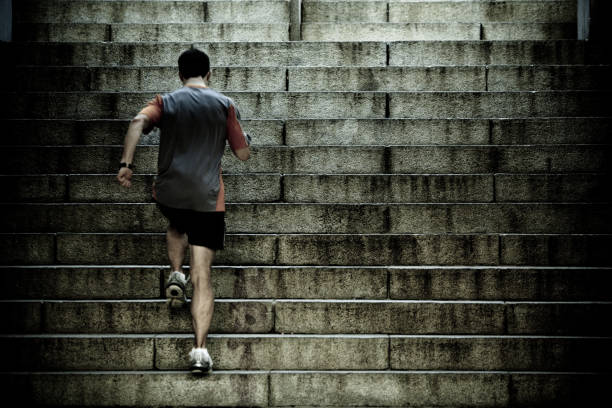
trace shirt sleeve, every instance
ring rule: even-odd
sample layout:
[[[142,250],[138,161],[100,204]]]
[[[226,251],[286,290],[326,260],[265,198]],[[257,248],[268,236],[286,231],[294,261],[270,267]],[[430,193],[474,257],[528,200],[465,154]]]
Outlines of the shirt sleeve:
[[[233,152],[243,148],[248,147],[247,141],[245,136],[238,121],[236,110],[231,104],[228,110],[227,123],[227,139],[231,148]]]
[[[150,122],[150,126],[142,131],[144,134],[148,134],[152,129],[160,123],[161,118],[163,111],[163,100],[161,95],[157,94],[154,99],[148,102],[147,106],[140,111],[139,114],[144,114],[149,118]]]

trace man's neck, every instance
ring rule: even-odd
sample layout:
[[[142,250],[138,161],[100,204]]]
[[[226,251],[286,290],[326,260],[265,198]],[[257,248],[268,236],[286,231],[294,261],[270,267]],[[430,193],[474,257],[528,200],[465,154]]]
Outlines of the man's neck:
[[[198,78],[190,78],[183,82],[184,87],[185,86],[190,86],[205,87],[206,89],[207,85],[206,82],[202,79]]]

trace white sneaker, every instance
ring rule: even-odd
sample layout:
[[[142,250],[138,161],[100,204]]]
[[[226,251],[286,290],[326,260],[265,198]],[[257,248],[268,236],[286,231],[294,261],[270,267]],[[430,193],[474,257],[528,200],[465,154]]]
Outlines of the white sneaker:
[[[190,362],[190,368],[192,373],[199,374],[206,374],[212,371],[213,362],[206,348],[193,348],[189,354]]]

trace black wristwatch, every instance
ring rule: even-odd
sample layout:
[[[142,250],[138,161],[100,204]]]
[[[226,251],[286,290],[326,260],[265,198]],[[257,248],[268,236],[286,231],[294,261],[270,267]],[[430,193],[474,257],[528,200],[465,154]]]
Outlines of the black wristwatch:
[[[134,167],[132,163],[121,162],[120,165],[120,167],[127,167],[132,170],[134,170]]]

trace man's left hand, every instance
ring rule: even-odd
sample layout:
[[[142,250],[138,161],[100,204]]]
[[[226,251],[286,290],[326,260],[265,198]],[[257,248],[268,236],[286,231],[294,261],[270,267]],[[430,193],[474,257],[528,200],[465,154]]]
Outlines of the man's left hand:
[[[119,171],[117,177],[118,180],[121,185],[125,187],[131,187],[131,179],[133,172],[132,170],[127,167],[121,167]]]

